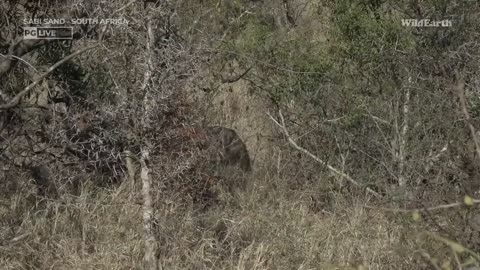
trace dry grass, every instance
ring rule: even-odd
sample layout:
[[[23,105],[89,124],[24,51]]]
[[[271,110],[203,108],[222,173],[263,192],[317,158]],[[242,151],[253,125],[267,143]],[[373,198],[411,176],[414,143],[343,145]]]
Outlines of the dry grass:
[[[312,206],[311,191],[303,190],[288,191],[281,183],[283,179],[257,174],[254,183],[245,191],[240,191],[233,195],[227,192],[221,193],[220,204],[201,211],[189,206],[163,202],[157,205],[157,231],[159,238],[160,261],[164,269],[358,269],[362,265],[372,269],[419,269],[418,260],[414,259],[415,237],[402,219],[390,216],[378,210],[365,209],[360,198],[354,199],[332,192],[319,212]],[[120,187],[115,190],[90,191],[85,189],[79,197],[64,195],[56,200],[32,203],[28,206],[14,203],[29,194],[17,194],[1,204],[2,234],[8,239],[25,234],[24,238],[15,242],[5,241],[0,248],[0,265],[5,269],[140,269],[143,252],[143,239],[141,221],[141,206],[135,203],[135,195],[125,188]],[[8,232],[14,226],[16,232]]]

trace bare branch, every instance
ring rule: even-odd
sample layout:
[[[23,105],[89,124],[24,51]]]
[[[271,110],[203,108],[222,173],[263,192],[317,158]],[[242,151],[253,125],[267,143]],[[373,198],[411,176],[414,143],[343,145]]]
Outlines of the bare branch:
[[[6,73],[12,69],[20,58],[22,56],[26,54],[35,49],[44,45],[50,41],[37,39],[37,40],[31,39],[33,40],[21,40],[13,43],[9,48],[7,55],[0,55],[0,77],[4,76]]]
[[[476,134],[476,131],[472,123],[470,114],[469,113],[467,107],[467,101],[465,95],[465,83],[463,79],[457,70],[456,69],[455,74],[456,85],[454,86],[456,91],[459,98],[461,108],[463,115],[464,113],[465,122],[467,125],[470,131],[472,139],[474,143],[476,152],[477,154],[477,158],[480,158],[480,143]]]
[[[36,72],[38,73],[39,71],[31,64],[27,61],[23,59],[20,57],[13,55],[4,55],[0,53],[0,57],[6,57],[4,58],[10,57],[15,59],[24,63],[31,68]],[[1,71],[0,73],[1,75]]]
[[[274,123],[279,126],[287,138],[290,144],[296,149],[302,152],[317,162],[326,167],[331,171],[338,175],[342,176],[348,181],[354,185],[362,188],[376,197],[381,197],[380,194],[365,186],[359,183],[350,176],[328,164],[328,163],[316,156],[304,148],[300,146],[293,140],[288,131],[285,124],[284,118],[280,110],[279,113],[281,124],[273,117],[268,113],[267,114]]]
[[[453,203],[441,205],[440,205],[427,208],[419,208],[407,209],[393,208],[379,207],[369,206],[365,206],[365,208],[374,209],[393,212],[407,213],[412,212],[419,211],[423,211],[428,212],[438,210],[453,208],[464,206],[467,205],[463,202],[457,202]],[[470,204],[480,204],[480,200],[476,199],[472,199]]]
[[[33,82],[15,96],[8,102],[5,104],[0,105],[0,110],[3,110],[10,109],[18,105],[21,99],[22,98],[30,92],[36,85],[40,83],[41,80],[51,73],[57,68],[69,60],[87,51],[97,47],[100,46],[97,44],[92,46],[91,46],[77,51],[64,58],[53,65],[44,73],[37,77],[34,82]]]

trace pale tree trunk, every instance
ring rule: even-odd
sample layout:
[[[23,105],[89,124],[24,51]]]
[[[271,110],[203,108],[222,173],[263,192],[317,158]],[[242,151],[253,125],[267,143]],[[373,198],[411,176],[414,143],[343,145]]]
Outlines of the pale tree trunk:
[[[397,158],[398,162],[398,185],[402,187],[406,185],[407,181],[405,168],[406,158],[406,152],[407,138],[409,130],[409,123],[410,103],[411,89],[412,83],[412,79],[410,76],[408,79],[407,86],[403,90],[404,100],[403,98],[402,113],[402,123],[400,131],[398,134],[398,154]]]
[[[145,244],[144,265],[144,270],[158,270],[157,243],[156,235],[153,229],[154,220],[151,189],[152,183],[149,173],[148,161],[150,150],[150,146],[148,142],[144,142],[144,145],[141,150],[141,156],[140,160],[141,168],[142,193],[143,199],[143,215],[144,237]],[[142,126],[145,130],[149,128],[151,111],[154,106],[154,100],[151,96],[149,84],[152,76],[153,64],[153,54],[152,49],[154,38],[152,26],[152,19],[151,15],[148,15],[147,20],[147,33],[146,56],[147,67],[144,75],[144,79],[140,90],[144,93]]]
[[[157,241],[155,233],[153,229],[153,223],[154,223],[152,202],[151,189],[151,179],[149,174],[149,170],[148,163],[149,154],[148,150],[144,149],[143,148],[140,160],[141,168],[142,191],[143,201],[143,214],[144,236],[145,245],[144,264],[144,270],[158,270],[158,260],[156,255],[157,249]]]

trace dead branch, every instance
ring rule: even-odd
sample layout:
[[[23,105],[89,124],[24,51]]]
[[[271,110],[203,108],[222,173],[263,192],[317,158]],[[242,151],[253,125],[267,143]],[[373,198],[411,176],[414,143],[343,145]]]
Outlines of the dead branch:
[[[20,57],[44,45],[49,41],[44,40],[36,39],[38,40],[31,39],[33,40],[21,40],[9,46],[8,54],[0,57],[0,78],[3,76],[14,67]]]
[[[288,140],[291,145],[296,149],[305,154],[317,162],[326,167],[331,171],[340,176],[343,177],[352,184],[356,186],[364,189],[376,197],[381,197],[381,195],[373,190],[359,183],[347,174],[337,169],[330,165],[326,162],[313,154],[304,148],[298,145],[293,139],[290,135],[286,127],[284,118],[281,111],[278,112],[280,117],[281,123],[280,123],[273,117],[268,113],[267,114],[274,123],[281,128],[282,132],[284,133]]]
[[[5,110],[10,109],[18,105],[21,99],[22,98],[26,95],[38,84],[48,75],[61,65],[79,55],[87,51],[97,47],[100,45],[98,44],[91,46],[77,51],[69,55],[56,63],[49,68],[48,67],[47,71],[42,74],[38,77],[29,85],[23,90],[16,95],[8,102],[0,105],[0,110]]]
[[[467,205],[464,203],[466,202],[454,202],[456,203],[452,203],[425,208],[415,208],[409,209],[393,208],[381,207],[369,206],[365,206],[365,208],[392,212],[407,213],[414,212],[418,211],[418,212],[422,211],[429,212],[437,210],[447,209],[459,207]],[[471,202],[472,205],[480,204],[480,200],[478,199],[472,199]]]
[[[461,108],[463,115],[464,113],[465,122],[467,125],[470,131],[472,139],[474,143],[476,152],[477,154],[477,158],[480,158],[480,144],[478,138],[476,134],[476,131],[472,123],[471,117],[468,111],[467,105],[467,101],[465,95],[465,83],[458,71],[455,71],[455,75],[456,85],[454,86],[456,91],[459,98]]]

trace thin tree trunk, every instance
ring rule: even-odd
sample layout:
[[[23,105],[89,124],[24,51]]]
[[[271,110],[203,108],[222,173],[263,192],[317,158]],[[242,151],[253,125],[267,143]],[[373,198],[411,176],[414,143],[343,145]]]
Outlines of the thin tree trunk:
[[[409,128],[410,99],[412,79],[409,76],[407,85],[404,89],[404,99],[402,109],[403,118],[401,130],[399,134],[398,164],[399,173],[398,182],[399,186],[405,186],[407,182],[406,174],[405,170],[406,156],[406,151],[407,139]]]
[[[158,270],[158,260],[156,255],[157,251],[157,245],[158,241],[153,228],[154,221],[151,190],[152,182],[149,173],[148,161],[150,149],[148,143],[145,143],[141,151],[141,157],[140,161],[141,167],[142,192],[143,200],[143,215],[144,237],[145,244],[144,265],[144,270]],[[150,125],[150,116],[154,103],[150,96],[149,86],[152,75],[153,65],[152,59],[153,55],[152,48],[154,40],[154,36],[152,28],[152,19],[151,15],[148,15],[147,20],[147,34],[146,53],[147,67],[144,75],[144,79],[140,90],[144,93],[142,126],[144,130],[148,129]]]
[[[158,264],[156,255],[157,247],[157,241],[153,227],[153,219],[154,221],[153,212],[151,190],[151,179],[149,175],[148,159],[149,155],[149,151],[143,148],[141,155],[140,163],[141,165],[142,194],[143,198],[143,214],[144,236],[145,245],[144,264],[144,270],[158,270]]]

